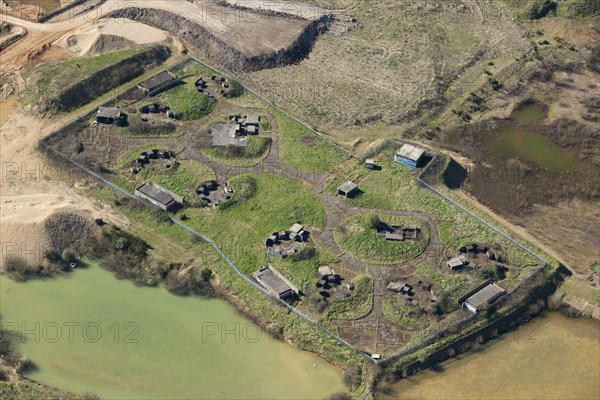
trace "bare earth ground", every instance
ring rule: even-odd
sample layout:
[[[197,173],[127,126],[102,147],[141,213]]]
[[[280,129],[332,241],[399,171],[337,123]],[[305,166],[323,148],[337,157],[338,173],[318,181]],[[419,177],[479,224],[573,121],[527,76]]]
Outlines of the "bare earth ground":
[[[53,130],[46,122],[16,111],[0,129],[0,157],[2,161],[0,200],[0,241],[3,245],[2,258],[9,253],[14,253],[14,244],[20,250],[19,254],[32,261],[32,257],[39,257],[39,253],[48,242],[41,228],[45,220],[56,211],[66,209],[75,209],[95,218],[101,218],[116,222],[121,218],[111,213],[110,208],[79,193],[75,188],[82,183],[77,179],[67,183],[62,182],[35,149],[40,138]]]
[[[345,13],[358,19],[358,27],[344,37],[323,36],[317,42],[309,58],[297,65],[245,74],[243,80],[283,108],[292,111],[319,129],[330,133],[336,140],[349,144],[358,138],[363,138],[365,142],[400,133],[400,127],[386,129],[387,123],[398,124],[414,120],[421,101],[429,102],[419,108],[426,114],[430,111],[446,85],[455,75],[473,63],[478,64],[476,54],[481,51],[485,62],[493,60],[499,68],[514,61],[515,56],[527,50],[530,45],[520,28],[491,4],[486,4],[484,9],[473,7],[473,2],[452,1],[440,3],[436,9],[435,3],[422,1],[392,1],[354,2]],[[485,23],[481,22],[480,11],[486,14]]]
[[[209,2],[201,2],[199,6],[185,0],[139,0],[135,2],[120,2],[116,0],[108,0],[95,10],[67,19],[44,24],[46,31],[55,32],[59,30],[66,31],[121,8],[134,7],[153,8],[165,10],[180,15],[197,23],[221,40],[244,53],[251,55],[256,55],[266,52],[276,51],[288,46],[297,39],[298,35],[308,23],[308,20],[276,17],[262,17],[252,14],[241,14],[234,12],[229,12],[225,9],[214,6],[209,6]],[[26,28],[35,26],[27,23],[22,23]],[[11,21],[10,15],[3,18]],[[120,19],[121,23],[127,22]]]
[[[522,225],[542,243],[552,248],[565,262],[569,266],[575,270],[584,274],[590,274],[592,265],[600,263],[600,208],[597,203],[584,202],[576,200],[552,207],[548,206],[535,206],[532,215],[527,215],[523,218]]]
[[[600,215],[597,202],[587,202],[576,199],[571,199],[554,206],[535,205],[527,215],[507,216],[507,220],[514,226],[522,227],[520,233],[539,245],[574,271],[586,275],[590,274],[592,266],[600,263]],[[508,118],[515,104],[531,97],[548,106],[548,125],[559,119],[574,120],[600,132],[600,125],[583,117],[590,114],[588,107],[598,96],[598,74],[594,73],[584,66],[578,66],[569,71],[554,71],[548,79],[525,83],[518,93],[506,96],[500,96],[490,101],[489,110],[476,117],[479,122],[492,117]],[[586,47],[596,44],[600,39],[600,18],[572,20],[556,18],[545,18],[523,24],[537,43],[547,40],[552,44],[539,47],[545,59],[551,58],[548,52],[551,46],[556,47],[556,38],[559,37],[576,47],[577,51],[560,50],[557,57],[565,63],[583,64],[589,53]],[[469,164],[462,161],[463,165]]]
[[[93,45],[104,35],[111,35],[118,36],[138,44],[158,43],[167,39],[169,35],[159,29],[140,23],[129,21],[125,23],[121,20],[107,19],[109,20],[101,20],[93,24],[80,27],[73,31],[68,33],[57,41],[58,46],[76,53],[81,56],[88,54]]]

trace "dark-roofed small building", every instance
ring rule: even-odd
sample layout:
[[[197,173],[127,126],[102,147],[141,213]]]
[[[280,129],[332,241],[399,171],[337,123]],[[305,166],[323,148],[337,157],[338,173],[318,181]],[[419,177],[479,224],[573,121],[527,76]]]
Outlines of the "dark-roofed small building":
[[[478,309],[485,304],[490,304],[506,292],[504,289],[495,283],[489,283],[489,284],[470,296],[464,301],[464,305],[467,309],[473,313],[477,313]]]
[[[168,212],[182,202],[182,198],[179,196],[150,182],[146,182],[135,189],[135,194],[140,197],[145,199],[164,210]]]
[[[414,146],[410,144],[404,144],[396,154],[395,157],[395,161],[406,165],[411,167],[416,168],[419,162],[423,156],[425,152],[425,150],[419,147]]]
[[[157,94],[161,91],[166,89],[174,85],[180,81],[175,74],[171,73],[170,71],[166,70],[138,84],[138,88],[150,96]]]
[[[346,197],[352,197],[357,194],[358,187],[357,185],[350,181],[348,181],[344,183],[338,188],[337,194]]]
[[[373,159],[366,159],[364,165],[365,168],[375,170],[373,169],[377,169],[377,165],[375,164],[375,160]]]
[[[282,299],[292,298],[299,293],[298,288],[294,285],[276,269],[270,265],[262,268],[260,270],[254,273],[254,278],[264,287],[270,292]]]
[[[96,120],[98,123],[111,124],[117,119],[121,117],[121,109],[116,107],[99,107],[98,112],[97,110]]]

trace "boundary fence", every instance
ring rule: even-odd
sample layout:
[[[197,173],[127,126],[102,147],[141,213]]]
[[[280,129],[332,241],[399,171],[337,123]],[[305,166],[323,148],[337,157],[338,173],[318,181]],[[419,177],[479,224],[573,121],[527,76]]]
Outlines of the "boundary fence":
[[[267,104],[310,131],[311,132],[330,145],[336,148],[346,154],[349,158],[353,158],[354,156],[351,152],[327,138],[310,126],[287,112],[274,104],[270,101],[247,86],[242,83],[243,82],[237,81],[244,89],[246,91],[262,101]],[[189,55],[190,59],[194,60],[203,66],[212,70],[218,73],[223,76],[228,76],[228,74],[224,73],[218,69],[212,66],[207,64],[199,59],[193,56]]]
[[[419,342],[402,349],[398,352],[380,360],[374,359],[368,354],[358,349],[343,339],[323,327],[318,323],[289,304],[275,296],[245,275],[214,241],[170,216],[170,221],[209,244],[239,277],[262,293],[276,300],[292,312],[317,328],[328,336],[365,358],[376,364],[409,354],[416,350],[431,343],[443,333],[473,319],[475,315],[467,317],[447,327],[428,336]],[[517,241],[477,216],[467,209],[437,190],[421,179],[422,172],[416,179],[420,183],[440,197],[493,231],[511,242],[546,266],[548,262],[538,255]],[[334,143],[312,128],[272,103],[262,96],[240,82],[244,89],[257,98],[282,113],[320,138],[327,143],[340,150],[350,158],[356,157],[349,151]],[[135,196],[101,176],[47,145],[46,148],[108,186],[130,198],[136,198]],[[385,141],[360,158],[363,159],[378,152],[384,148],[397,142],[391,139],[386,139]],[[224,76],[229,76],[216,68],[188,54],[188,58]],[[124,89],[110,97],[105,103],[112,101],[128,89]],[[188,59],[184,59],[170,68],[184,64]],[[65,124],[75,122],[79,117],[75,117]]]
[[[275,296],[245,275],[213,240],[191,228],[169,215],[168,217],[171,222],[198,237],[213,247],[220,256],[232,269],[236,274],[246,282],[262,293],[284,305],[287,309],[311,324],[324,333],[355,352],[359,355],[375,363],[378,361],[372,359],[370,355],[358,349],[343,339],[324,328],[320,324],[281,299]],[[120,193],[132,199],[138,198],[129,192],[89,169],[49,146],[45,145],[46,148],[56,155],[64,159],[98,180]],[[147,202],[150,206],[155,207],[152,203]]]

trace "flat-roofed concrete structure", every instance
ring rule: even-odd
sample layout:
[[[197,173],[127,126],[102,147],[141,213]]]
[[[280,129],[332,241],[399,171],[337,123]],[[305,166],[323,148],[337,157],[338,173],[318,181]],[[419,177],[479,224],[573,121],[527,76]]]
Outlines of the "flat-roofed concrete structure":
[[[247,125],[251,125],[258,126],[259,124],[259,116],[257,115],[251,114],[246,116],[245,124]]]
[[[221,147],[228,146],[248,147],[248,138],[244,136],[240,136],[240,124],[217,123],[217,124],[212,125],[211,129],[212,141],[212,145]]]
[[[297,234],[301,233],[304,229],[303,225],[302,225],[298,223],[294,223],[290,228],[290,232],[296,234]]]
[[[495,283],[490,283],[473,294],[464,301],[464,305],[467,309],[473,313],[477,313],[478,309],[482,306],[486,304],[490,304],[497,299],[503,294],[506,293],[504,289]]]
[[[328,266],[320,266],[318,270],[321,277],[325,277],[336,274],[335,273],[335,271]]]
[[[463,256],[458,256],[460,257],[455,257],[451,259],[446,262],[447,266],[452,270],[458,269],[463,267],[467,262],[466,263],[466,258]]]
[[[402,163],[411,167],[416,168],[419,163],[425,152],[425,149],[409,144],[404,144],[396,154],[395,157],[395,162]]]
[[[343,196],[346,197],[353,197],[356,193],[358,189],[358,186],[352,182],[348,181],[344,183],[339,187],[338,188],[338,194]]]
[[[112,124],[116,119],[120,118],[122,111],[120,108],[114,107],[99,107],[96,117],[96,121],[100,123],[108,124]]]
[[[166,211],[170,211],[183,201],[181,197],[151,182],[146,182],[135,189],[135,194],[139,197],[143,198],[155,205]]]
[[[276,269],[270,265],[262,268],[253,274],[255,279],[270,292],[282,299],[287,299],[292,298],[299,293],[298,288],[294,285]]]
[[[138,84],[138,88],[150,96],[152,96],[180,82],[176,75],[167,70],[166,70]]]

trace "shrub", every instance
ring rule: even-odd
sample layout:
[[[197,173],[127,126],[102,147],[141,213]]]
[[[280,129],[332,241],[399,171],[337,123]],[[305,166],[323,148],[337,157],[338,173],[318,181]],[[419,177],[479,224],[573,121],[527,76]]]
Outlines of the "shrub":
[[[352,396],[347,393],[343,392],[338,392],[331,395],[326,399],[329,400],[352,400],[353,398]]]
[[[257,182],[255,178],[251,176],[247,175],[240,178],[236,183],[235,192],[232,200],[228,201],[219,206],[223,209],[230,207],[237,204],[241,204],[247,201],[255,195],[257,188]]]
[[[116,121],[116,125],[120,127],[124,127],[128,125],[128,115],[126,114],[122,114]]]
[[[380,217],[374,213],[366,213],[361,219],[361,226],[366,229],[376,229],[381,223]]]
[[[362,371],[358,366],[351,366],[343,371],[343,379],[347,386],[352,388],[356,388],[361,383],[361,379]]]
[[[313,247],[305,247],[297,253],[296,253],[289,258],[294,261],[298,261],[307,260],[313,258],[316,254],[316,249]]]
[[[234,80],[229,80],[230,87],[229,89],[224,95],[225,98],[236,98],[240,96],[244,93],[244,89],[242,85],[238,82]]]
[[[214,291],[211,283],[212,277],[212,271],[206,267],[200,270],[193,268],[182,274],[180,270],[182,266],[178,268],[174,268],[169,272],[165,282],[166,289],[171,293],[182,296],[194,295],[203,296],[214,296]]]
[[[4,263],[4,268],[7,273],[14,279],[18,281],[22,281],[26,279],[26,277],[31,271],[32,267],[22,258],[17,256],[10,255],[5,258]]]
[[[69,264],[77,261],[77,258],[75,254],[71,249],[67,248],[68,249],[64,249],[61,255],[62,261],[63,259],[64,263]]]

